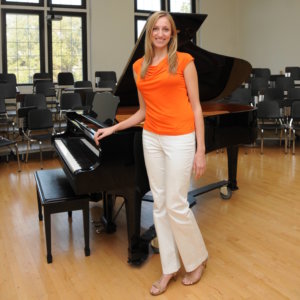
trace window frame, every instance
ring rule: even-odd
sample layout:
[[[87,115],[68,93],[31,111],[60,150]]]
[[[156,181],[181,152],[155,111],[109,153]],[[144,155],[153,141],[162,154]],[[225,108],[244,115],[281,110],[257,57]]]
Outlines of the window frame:
[[[39,3],[26,3],[14,1],[13,2],[9,2],[5,0],[1,0],[1,4],[4,5],[21,6],[29,6],[40,7],[44,6],[44,0],[39,0]]]
[[[196,11],[196,1],[194,0],[189,0],[191,1],[192,11],[189,13],[195,13]],[[171,9],[171,1],[173,0],[167,0],[168,10],[170,12],[171,12],[170,7]]]
[[[148,17],[149,16],[134,16],[134,22],[135,26],[134,27],[135,41],[137,41],[139,37],[138,34],[138,30],[137,23],[139,20],[143,20],[147,21]]]
[[[37,10],[17,9],[2,9],[1,13],[2,43],[2,65],[3,73],[7,73],[8,69],[7,52],[7,47],[6,28],[7,30],[6,21],[6,14],[9,13],[13,14],[38,15],[39,17],[39,32],[40,54],[40,72],[45,72],[45,48],[44,25],[45,27],[44,18],[44,12],[42,11]],[[32,85],[32,83],[21,83],[17,85]]]
[[[137,13],[150,13],[154,11],[148,10],[138,10],[137,6],[138,7],[137,3],[138,1],[139,0],[134,0],[134,12]],[[165,4],[165,0],[160,0],[161,6],[161,10],[165,10],[166,9]]]
[[[55,15],[68,16],[81,17],[82,19],[82,80],[87,80],[88,76],[87,55],[87,30],[86,13],[76,12],[69,12],[57,11],[56,10]],[[48,41],[48,72],[52,77],[54,82],[53,74],[53,70],[52,49],[52,23],[50,22],[47,27]]]
[[[56,4],[52,4],[52,0],[47,0],[47,6],[50,7],[57,8],[61,8],[78,9],[86,9],[86,0],[82,0],[82,5],[68,5]]]

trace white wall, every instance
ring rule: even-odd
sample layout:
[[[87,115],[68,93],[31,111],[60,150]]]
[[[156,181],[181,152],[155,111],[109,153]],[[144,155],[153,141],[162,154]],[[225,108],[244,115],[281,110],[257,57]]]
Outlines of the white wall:
[[[91,0],[90,3],[90,43],[90,61],[89,76],[91,80],[94,80],[95,71],[108,71],[112,70],[117,72],[117,78],[119,78],[134,46],[134,1],[130,0]]]
[[[201,13],[207,13],[208,17],[201,28],[201,47],[213,52],[241,58],[245,59],[251,63],[253,67],[266,67],[270,68],[272,73],[276,74],[284,70],[285,66],[300,66],[300,41],[299,37],[300,19],[299,15],[300,9],[300,0],[253,0],[249,1],[241,0],[200,0],[200,9]]]
[[[256,0],[246,1],[240,0],[240,7],[239,12],[242,17],[239,23],[239,33],[240,43],[242,47],[241,54],[246,59],[252,63],[253,67],[269,67],[274,74],[284,70],[285,66],[300,66],[300,41],[298,32],[300,27],[300,0]]]

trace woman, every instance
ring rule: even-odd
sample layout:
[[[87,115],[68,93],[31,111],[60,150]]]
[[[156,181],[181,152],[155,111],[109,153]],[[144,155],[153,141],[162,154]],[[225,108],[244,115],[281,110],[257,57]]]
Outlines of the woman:
[[[139,105],[139,110],[128,119],[108,128],[98,130],[94,137],[97,145],[102,138],[115,132],[135,125],[144,121],[143,138],[143,147],[146,167],[154,202],[153,215],[159,246],[163,274],[160,279],[153,284],[150,291],[152,295],[162,294],[166,289],[170,280],[175,278],[180,268],[180,255],[186,271],[185,275],[182,281],[183,285],[190,285],[199,281],[205,267],[208,254],[201,234],[196,221],[187,201],[187,196],[192,171],[197,179],[204,173],[206,167],[203,117],[199,97],[197,73],[191,54],[177,52],[177,31],[172,17],[166,12],[156,12],[149,17],[146,27],[145,48],[145,55],[134,63],[133,71],[138,91]]]

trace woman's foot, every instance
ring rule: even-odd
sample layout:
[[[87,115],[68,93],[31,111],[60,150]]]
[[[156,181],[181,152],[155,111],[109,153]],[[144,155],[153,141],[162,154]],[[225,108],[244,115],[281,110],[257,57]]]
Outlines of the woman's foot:
[[[191,272],[187,272],[182,280],[182,284],[187,285],[192,285],[198,283],[201,278],[203,274],[205,267],[206,269],[207,260],[204,261],[204,262],[193,271]]]
[[[174,273],[170,274],[163,274],[159,280],[153,283],[151,288],[150,291],[151,295],[156,296],[161,294],[165,292],[167,288],[170,281],[172,280],[176,281],[176,277],[177,273]]]

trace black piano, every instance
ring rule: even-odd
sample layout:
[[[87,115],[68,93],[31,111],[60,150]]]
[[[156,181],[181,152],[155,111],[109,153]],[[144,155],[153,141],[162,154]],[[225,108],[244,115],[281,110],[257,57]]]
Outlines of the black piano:
[[[111,198],[121,196],[125,199],[128,239],[128,262],[134,264],[141,264],[148,256],[148,244],[153,237],[153,227],[142,235],[140,223],[142,199],[149,200],[145,194],[150,190],[144,162],[142,147],[142,127],[138,126],[116,133],[102,140],[99,148],[95,144],[93,138],[95,131],[100,127],[107,126],[95,117],[69,112],[67,116],[67,128],[65,133],[55,136],[53,142],[62,163],[63,168],[76,194],[88,194],[96,198],[100,193],[105,201],[104,214],[108,231],[114,231],[114,225],[112,221],[112,213]],[[189,193],[189,202],[193,201],[192,198],[202,193],[225,185],[230,192],[237,189],[236,175],[237,171],[238,145],[253,143],[256,137],[256,110],[250,106],[221,103],[217,101],[227,96],[250,76],[251,66],[247,61],[236,58],[224,56],[209,52],[198,47],[192,41],[197,31],[207,16],[200,14],[190,14],[172,13],[179,33],[179,51],[188,52],[194,57],[199,79],[200,98],[205,119],[205,139],[207,152],[226,147],[228,158],[228,179],[196,190]],[[138,102],[137,92],[132,72],[132,65],[135,60],[143,56],[144,32],[138,40],[115,89],[114,94],[120,98],[120,102],[117,115],[122,116],[137,110]],[[223,198],[229,198],[227,193]]]

